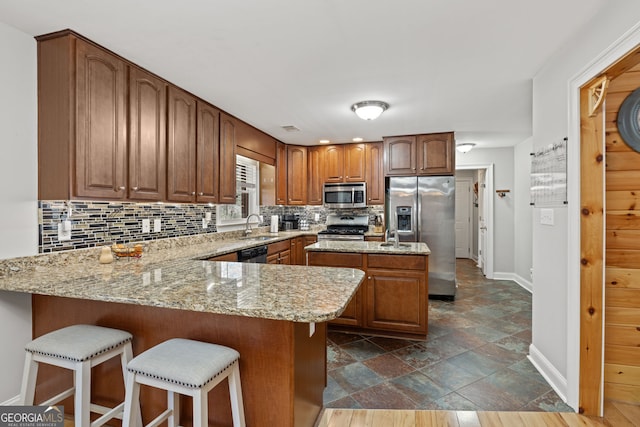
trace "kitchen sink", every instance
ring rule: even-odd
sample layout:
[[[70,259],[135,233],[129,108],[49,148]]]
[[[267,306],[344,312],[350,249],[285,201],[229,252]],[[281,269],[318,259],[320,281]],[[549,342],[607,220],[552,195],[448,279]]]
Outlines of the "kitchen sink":
[[[394,247],[394,243],[392,242],[383,242],[385,243],[380,243],[380,246],[383,247]],[[400,248],[409,247],[410,245],[406,243],[399,243],[398,246]]]
[[[240,239],[242,240],[261,241],[265,241],[275,239],[278,237],[268,236],[257,236],[253,237],[247,236],[249,237],[244,237]]]

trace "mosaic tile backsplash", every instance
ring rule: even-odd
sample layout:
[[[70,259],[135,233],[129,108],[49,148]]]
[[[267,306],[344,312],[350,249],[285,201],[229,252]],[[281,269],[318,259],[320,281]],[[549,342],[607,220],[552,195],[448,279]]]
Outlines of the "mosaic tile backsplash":
[[[216,233],[216,213],[218,206],[203,204],[168,204],[121,202],[86,201],[39,201],[39,253],[45,253],[87,248],[118,243],[129,243],[200,234]],[[301,219],[307,219],[310,225],[325,224],[327,214],[337,212],[320,206],[260,206],[260,212],[265,221],[259,226],[270,226],[270,215],[298,214]],[[383,213],[383,206],[372,206],[367,208],[348,211],[348,213],[369,214],[370,224],[374,223],[376,215]],[[71,239],[62,241],[58,240],[58,227],[66,220],[71,221]],[[142,232],[142,219],[150,219],[150,232]],[[207,212],[211,213],[211,218],[206,229],[201,226]],[[154,222],[158,218],[161,222],[161,231],[154,233]],[[315,221],[315,213],[319,214],[320,219]]]

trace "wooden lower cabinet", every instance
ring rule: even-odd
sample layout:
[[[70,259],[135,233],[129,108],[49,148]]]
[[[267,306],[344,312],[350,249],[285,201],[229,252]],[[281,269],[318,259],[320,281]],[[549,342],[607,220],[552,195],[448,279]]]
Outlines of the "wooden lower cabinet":
[[[366,327],[374,329],[426,334],[427,307],[426,280],[424,272],[383,269],[369,269],[366,284]]]
[[[366,278],[340,317],[329,322],[330,324],[366,332],[403,336],[427,335],[428,309],[428,257],[421,255],[399,255],[323,252],[309,251],[308,256],[309,265],[358,268],[366,272]]]
[[[290,240],[286,240],[278,242],[268,245],[267,260],[267,264],[283,264],[287,265],[291,264],[291,251]]]

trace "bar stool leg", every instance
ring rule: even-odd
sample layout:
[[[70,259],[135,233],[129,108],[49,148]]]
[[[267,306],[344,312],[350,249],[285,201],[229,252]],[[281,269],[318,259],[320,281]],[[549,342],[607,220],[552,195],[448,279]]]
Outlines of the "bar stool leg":
[[[236,361],[228,378],[229,390],[230,398],[231,402],[233,423],[234,427],[245,427],[245,423],[244,410],[239,369],[239,363]]]
[[[38,362],[34,361],[33,354],[29,352],[26,352],[24,369],[20,395],[20,405],[33,405],[35,392],[36,380],[39,366]]]
[[[180,412],[180,398],[179,394],[171,391],[167,391],[167,397],[168,409],[172,412],[169,416],[167,421],[168,423],[168,427],[175,427],[179,426],[180,418],[179,420]]]
[[[141,413],[139,404],[140,390],[140,385],[136,382],[134,373],[130,373],[125,376],[125,403],[122,421],[123,426],[135,426],[139,427],[142,426]]]
[[[203,389],[199,389],[193,393],[193,427],[208,427],[208,392]]]
[[[75,423],[76,426],[90,426],[91,385],[91,362],[76,362],[74,369],[74,376],[75,394],[74,401]]]

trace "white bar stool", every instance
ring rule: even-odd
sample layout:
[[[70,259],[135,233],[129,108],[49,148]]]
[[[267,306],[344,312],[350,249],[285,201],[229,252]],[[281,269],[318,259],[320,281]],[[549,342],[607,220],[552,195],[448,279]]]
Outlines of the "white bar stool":
[[[112,409],[91,403],[91,368],[119,355],[121,359],[123,378],[126,378],[126,364],[132,359],[131,334],[125,331],[92,325],[74,325],[51,332],[35,339],[25,346],[26,356],[20,398],[22,405],[33,405],[39,362],[72,370],[74,375],[74,386],[43,402],[38,405],[53,405],[74,394],[75,420],[75,427],[98,427],[115,417],[121,419],[124,409],[124,401]],[[103,415],[93,422],[90,422],[90,412],[98,413]]]
[[[228,377],[229,389],[234,427],[245,427],[245,422],[239,370],[239,353],[235,350],[225,346],[184,339],[170,339],[138,355],[127,365],[128,373],[126,384],[125,411],[123,419],[123,427],[134,426],[138,418],[136,413],[139,409],[140,384],[167,390],[168,408],[146,426],[157,426],[166,419],[169,427],[176,427],[179,422],[179,393],[193,397],[193,427],[204,427],[208,426],[208,392],[223,380]]]

